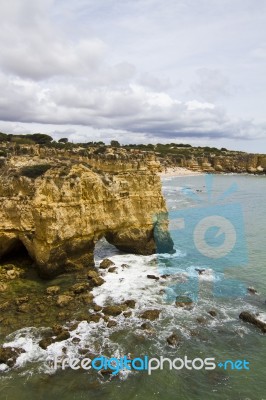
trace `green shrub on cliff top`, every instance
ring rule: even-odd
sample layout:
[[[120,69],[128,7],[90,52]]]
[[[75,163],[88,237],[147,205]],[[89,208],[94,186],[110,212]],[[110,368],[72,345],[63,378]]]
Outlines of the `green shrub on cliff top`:
[[[23,167],[20,172],[21,176],[24,176],[35,179],[40,176],[44,174],[47,170],[51,168],[52,166],[48,164],[40,164],[38,165]]]
[[[11,141],[11,142],[19,144],[25,144],[34,145],[35,143],[35,142],[27,137],[16,136],[12,136]]]

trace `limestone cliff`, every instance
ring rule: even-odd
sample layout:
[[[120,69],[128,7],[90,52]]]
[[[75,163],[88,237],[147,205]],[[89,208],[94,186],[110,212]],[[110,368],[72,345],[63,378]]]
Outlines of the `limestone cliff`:
[[[266,156],[262,154],[252,154],[241,152],[225,151],[218,155],[214,153],[203,155],[195,147],[187,150],[186,154],[178,155],[173,155],[169,154],[164,158],[158,158],[164,167],[175,166],[184,167],[196,171],[201,171],[211,173],[228,172],[239,173],[266,174]]]
[[[62,158],[54,155],[41,157],[33,152],[33,156],[11,156],[1,168],[0,185],[1,208],[0,213],[0,258],[17,249],[23,244],[34,261],[42,276],[49,277],[65,271],[70,271],[93,264],[93,252],[95,244],[100,238],[104,237],[118,248],[124,251],[140,254],[152,254],[157,250],[154,236],[154,226],[160,222],[157,236],[158,246],[162,246],[163,251],[171,251],[172,243],[167,231],[166,206],[161,191],[161,182],[155,171],[160,165],[153,160],[113,160],[111,163],[96,157],[84,160]]]

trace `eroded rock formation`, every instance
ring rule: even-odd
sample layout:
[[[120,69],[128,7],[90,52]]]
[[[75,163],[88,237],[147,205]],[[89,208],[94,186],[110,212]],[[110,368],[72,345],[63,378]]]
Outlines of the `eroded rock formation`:
[[[155,171],[160,165],[153,160],[143,160],[113,161],[113,173],[110,167],[110,162],[92,159],[87,161],[53,157],[40,159],[40,155],[28,156],[11,156],[1,169],[0,186],[1,207],[0,214],[0,257],[18,250],[22,243],[34,261],[42,276],[50,277],[62,272],[75,270],[93,264],[93,254],[95,243],[103,237],[123,251],[141,254],[153,254],[156,250],[154,232],[156,232],[158,246],[164,251],[171,251],[172,243],[167,230],[167,218],[165,202],[161,192],[161,182]],[[40,164],[46,164],[46,168],[40,168]],[[34,168],[37,172],[38,177],[34,176]],[[32,170],[27,172],[30,164]]]

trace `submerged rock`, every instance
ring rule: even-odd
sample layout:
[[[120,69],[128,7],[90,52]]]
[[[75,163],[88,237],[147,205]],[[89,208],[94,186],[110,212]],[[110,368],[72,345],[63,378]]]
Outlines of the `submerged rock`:
[[[14,348],[10,347],[1,347],[0,350],[0,364],[3,364],[1,363],[8,365],[9,367],[13,367],[14,366],[19,355],[25,352],[25,350],[21,349]]]
[[[152,321],[158,319],[160,315],[161,311],[162,310],[154,309],[152,310],[147,310],[143,312],[140,316],[140,317],[144,319],[148,319]]]
[[[154,275],[149,275],[148,273],[147,278],[150,279],[159,280],[160,278]]]
[[[191,308],[193,306],[193,302],[191,298],[188,296],[177,296],[176,298],[175,305],[178,307],[182,307]]]
[[[152,330],[153,329],[151,323],[147,322],[143,322],[145,323],[141,324],[141,329],[148,330]]]
[[[166,339],[168,344],[171,346],[176,346],[180,341],[180,339],[178,335],[174,333],[173,333]]]
[[[103,313],[108,315],[115,316],[119,315],[120,314],[127,309],[126,305],[109,305],[111,306],[107,306],[103,307]]]

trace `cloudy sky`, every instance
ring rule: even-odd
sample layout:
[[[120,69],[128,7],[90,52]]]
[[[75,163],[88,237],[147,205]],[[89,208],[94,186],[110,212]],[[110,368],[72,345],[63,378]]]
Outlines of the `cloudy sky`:
[[[158,142],[179,142],[261,152],[266,152],[266,1],[261,0],[19,0],[0,0],[1,12],[0,47],[0,131],[12,133],[41,132],[50,134],[56,139],[67,137],[72,141],[102,140],[106,142],[117,138],[121,143]]]

